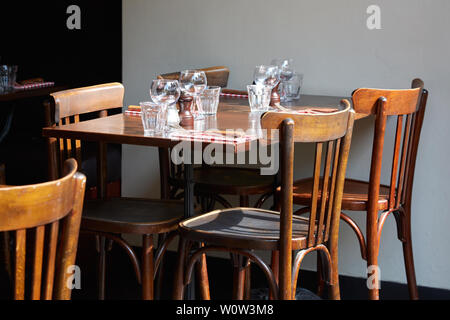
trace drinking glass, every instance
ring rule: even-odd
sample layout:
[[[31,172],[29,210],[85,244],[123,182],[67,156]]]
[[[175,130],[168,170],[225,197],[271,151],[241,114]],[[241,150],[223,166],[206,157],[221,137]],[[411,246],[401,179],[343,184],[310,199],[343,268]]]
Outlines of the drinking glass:
[[[254,83],[257,85],[263,85],[271,87],[272,89],[279,83],[280,79],[280,74],[278,66],[272,65],[260,65],[255,68],[254,73]]]
[[[18,67],[13,65],[14,66],[6,65],[1,65],[0,68],[0,91],[12,91],[14,88]]]
[[[286,81],[284,85],[286,94],[286,100],[284,101],[289,101],[298,100],[300,97],[300,93],[303,82],[303,74],[296,73],[295,72],[293,76],[290,80]]]
[[[150,91],[150,95],[153,101],[157,103],[161,107],[161,111],[165,114],[166,120],[164,124],[164,128],[167,129],[167,109],[170,104],[176,103],[180,96],[180,88],[178,80],[157,79],[159,80],[153,80],[152,85]]]
[[[219,102],[221,87],[217,86],[208,86],[199,97],[198,101],[203,114],[206,115],[213,115],[217,113],[218,106]]]
[[[287,99],[286,86],[286,82],[290,80],[294,75],[293,59],[273,59],[271,63],[274,65],[278,66],[278,67],[280,71],[280,87],[279,85],[280,99],[282,101],[288,101]]]
[[[197,110],[194,113],[194,120],[200,120],[204,119],[202,107],[199,101],[199,97],[207,87],[207,79],[206,75],[204,71],[192,70],[185,70],[181,71],[179,80],[181,89],[186,95],[193,97],[193,102],[192,111]]]
[[[167,113],[163,112],[161,106],[156,103],[152,102],[140,102],[141,110],[141,117],[143,125],[144,131],[145,136],[151,136],[155,134],[163,132],[165,128],[166,120]]]
[[[249,103],[251,112],[266,112],[269,108],[271,97],[272,87],[268,86],[258,85],[248,85],[247,87]]]

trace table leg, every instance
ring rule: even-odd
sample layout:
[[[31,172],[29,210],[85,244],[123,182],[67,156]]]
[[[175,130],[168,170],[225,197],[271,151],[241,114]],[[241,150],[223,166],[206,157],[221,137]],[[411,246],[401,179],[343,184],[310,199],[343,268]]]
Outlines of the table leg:
[[[193,164],[184,164],[184,176],[185,180],[184,197],[184,212],[185,218],[189,218],[194,216],[194,191],[193,168]],[[187,286],[186,291],[186,299],[191,300],[195,299],[195,277],[194,274],[191,283]]]

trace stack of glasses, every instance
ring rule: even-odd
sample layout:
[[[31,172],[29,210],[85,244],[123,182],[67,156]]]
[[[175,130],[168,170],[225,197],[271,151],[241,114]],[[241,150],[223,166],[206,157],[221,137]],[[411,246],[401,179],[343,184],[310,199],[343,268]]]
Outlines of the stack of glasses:
[[[303,75],[294,71],[292,59],[273,59],[270,65],[260,65],[255,68],[254,75],[254,85],[247,86],[250,107],[252,112],[264,112],[268,110],[270,102],[272,90],[278,85],[278,88],[281,102],[289,102],[300,98],[300,91],[303,79]]]

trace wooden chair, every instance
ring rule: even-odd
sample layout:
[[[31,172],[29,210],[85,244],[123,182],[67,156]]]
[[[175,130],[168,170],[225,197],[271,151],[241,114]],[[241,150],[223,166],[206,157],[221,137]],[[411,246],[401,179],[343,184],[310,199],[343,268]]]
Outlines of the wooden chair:
[[[0,232],[15,232],[14,298],[19,301],[29,297],[33,300],[43,299],[48,300],[53,298],[67,300],[71,299],[71,290],[67,283],[72,275],[69,268],[75,264],[78,239],[86,180],[85,176],[77,171],[77,162],[73,159],[68,159],[65,164],[65,170],[66,174],[63,178],[50,182],[33,185],[0,188]],[[34,237],[34,252],[31,266],[32,274],[31,291],[25,295],[26,259],[26,244],[27,234]],[[49,245],[45,245],[47,239]]]
[[[154,299],[154,277],[168,244],[161,242],[154,260],[154,252],[153,235],[160,235],[159,241],[168,235],[168,241],[172,240],[179,221],[183,218],[184,210],[183,203],[178,201],[171,201],[124,198],[106,198],[106,144],[101,142],[99,146],[97,171],[99,184],[99,193],[98,200],[86,201],[81,226],[83,232],[94,234],[97,239],[97,246],[99,253],[99,299],[105,299],[105,273],[106,253],[110,248],[112,242],[116,243],[125,250],[132,262],[138,282],[142,284],[142,299]],[[60,125],[79,121],[80,114],[98,112],[100,117],[106,117],[108,110],[123,106],[124,86],[118,82],[100,85],[63,91],[51,94],[54,99],[55,107],[56,122]],[[60,160],[73,154],[79,163],[81,162],[81,141],[75,141],[60,139],[58,142],[54,139],[49,141],[50,149],[59,151]],[[138,234],[142,235],[143,243],[141,263],[139,264],[136,254],[132,248],[122,237],[124,233]],[[56,152],[52,152],[53,156],[52,161],[53,175],[56,175],[57,160]]]
[[[356,233],[360,245],[362,258],[367,261],[367,266],[378,266],[378,257],[381,234],[385,221],[392,212],[396,219],[398,230],[398,237],[403,246],[405,265],[410,295],[411,299],[417,299],[418,295],[413,260],[411,233],[411,201],[415,164],[428,93],[420,79],[415,79],[412,84],[413,89],[401,90],[359,89],[353,93],[353,107],[357,113],[370,114],[375,115],[375,128],[369,181],[346,179],[345,184],[342,205],[342,210],[367,212],[366,219],[366,239],[356,222],[342,212],[341,217]],[[396,117],[396,129],[393,158],[391,165],[391,176],[389,185],[381,185],[380,181],[385,132],[388,117]],[[299,180],[294,183],[294,203],[308,207],[312,196],[310,189],[313,182],[313,178]],[[375,277],[374,288],[369,290],[370,299],[379,299],[379,293],[377,288],[379,278],[376,269],[373,267],[368,270],[368,276]]]
[[[276,179],[272,176],[268,176],[260,175],[260,170],[256,169],[237,167],[209,166],[205,164],[194,169],[195,193],[204,213],[213,210],[217,202],[227,209],[233,207],[222,195],[239,196],[239,205],[242,207],[249,207],[249,197],[253,195],[259,195],[259,198],[254,206],[259,207],[273,194],[276,187]],[[229,69],[223,66],[216,66],[214,67],[202,68],[198,69],[206,72],[208,85],[222,87],[222,92],[226,91],[232,93],[236,91],[223,89],[228,85]],[[179,199],[184,195],[177,192],[184,190],[183,171],[183,166],[176,166],[171,163],[167,169],[170,173],[168,183],[170,187],[170,198]],[[160,75],[159,78],[170,79],[175,80],[179,79],[180,72],[175,72]],[[246,274],[246,282],[250,282],[250,266],[248,266]],[[250,289],[247,285],[246,291],[246,295],[249,299]]]
[[[174,299],[182,299],[185,285],[189,283],[194,263],[206,252],[219,251],[231,252],[237,256],[241,265],[241,273],[235,277],[233,298],[240,299],[244,297],[242,280],[244,267],[250,260],[262,269],[267,278],[272,297],[276,299],[294,299],[300,265],[307,254],[314,251],[319,253],[327,267],[326,277],[331,287],[331,298],[339,299],[337,260],[337,245],[342,193],[354,119],[354,112],[350,110],[350,103],[346,100],[342,100],[345,110],[333,113],[316,115],[269,112],[262,116],[262,129],[281,129],[280,140],[281,190],[280,198],[281,212],[248,208],[238,208],[213,211],[181,222],[179,227],[181,240],[176,272],[174,295]],[[311,189],[314,196],[310,204],[312,209],[309,219],[293,217],[292,191],[294,159],[294,142],[305,143],[316,143],[316,154],[314,168],[314,183]],[[279,260],[279,272],[270,268],[253,250],[280,251]],[[319,197],[319,179],[321,172],[325,172],[325,189],[332,197]],[[202,242],[206,245],[190,254],[191,242]],[[294,261],[292,261],[293,250],[299,250]],[[330,252],[323,243],[330,241]]]

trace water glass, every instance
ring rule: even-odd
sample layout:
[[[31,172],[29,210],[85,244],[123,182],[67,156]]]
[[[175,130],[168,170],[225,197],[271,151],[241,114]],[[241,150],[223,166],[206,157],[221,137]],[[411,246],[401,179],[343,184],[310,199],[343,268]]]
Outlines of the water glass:
[[[199,97],[199,102],[200,108],[199,108],[202,112],[203,115],[213,115],[217,113],[218,106],[219,102],[221,87],[217,86],[208,86]]]
[[[156,103],[152,102],[140,102],[141,110],[141,117],[143,125],[144,131],[145,136],[151,136],[164,131],[167,119],[167,111],[165,107]]]
[[[286,95],[285,97],[285,101],[289,101],[298,100],[300,97],[300,93],[303,82],[303,74],[295,73],[294,73],[293,77],[289,80],[284,82],[283,84]]]
[[[207,87],[207,77],[205,71],[193,70],[185,70],[180,72],[180,76],[179,79],[181,91],[185,94],[193,97],[192,111],[194,111],[194,120],[200,120],[204,119],[203,113],[199,101],[199,97]]]
[[[0,91],[11,91],[14,87],[15,81],[16,83],[16,78],[18,67],[16,66],[1,65],[0,68]]]
[[[248,92],[248,96],[251,112],[266,112],[269,108],[271,97],[272,87],[270,86],[252,85],[248,85],[247,88]]]
[[[260,65],[255,68],[254,73],[254,83],[257,85],[262,85],[269,86],[273,88],[279,83],[280,79],[280,70],[278,66],[272,65]]]

